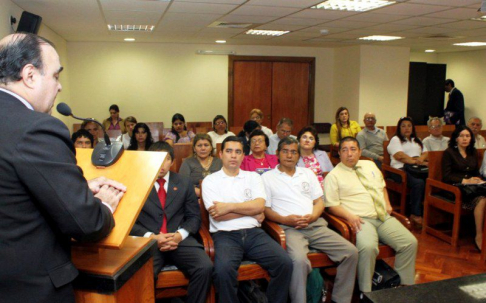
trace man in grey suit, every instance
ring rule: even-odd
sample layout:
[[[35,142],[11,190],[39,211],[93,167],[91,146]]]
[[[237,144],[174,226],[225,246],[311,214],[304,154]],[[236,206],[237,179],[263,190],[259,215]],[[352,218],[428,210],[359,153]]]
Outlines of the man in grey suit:
[[[205,302],[207,292],[210,285],[213,266],[203,247],[194,237],[198,232],[201,222],[201,216],[197,198],[194,188],[190,179],[170,171],[174,156],[173,148],[166,142],[160,141],[151,145],[149,151],[164,151],[168,153],[167,158],[162,167],[157,180],[132,230],[130,235],[150,237],[157,241],[159,250],[154,256],[154,274],[156,279],[163,266],[169,264],[175,265],[189,277],[188,293],[186,302]]]
[[[16,34],[5,37],[0,43],[0,147],[0,302],[30,303],[74,302],[74,295],[71,283],[79,272],[70,261],[70,248],[71,238],[81,241],[96,241],[108,235],[114,225],[112,214],[126,189],[122,184],[101,177],[87,182],[76,163],[74,146],[70,139],[68,130],[62,122],[50,115],[57,93],[61,91],[59,75],[62,70],[58,55],[51,42],[32,34]]]

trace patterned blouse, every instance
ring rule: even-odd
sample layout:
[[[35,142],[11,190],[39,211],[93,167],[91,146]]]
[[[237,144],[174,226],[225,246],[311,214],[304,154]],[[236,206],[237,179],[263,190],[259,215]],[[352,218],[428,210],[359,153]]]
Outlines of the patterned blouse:
[[[320,183],[322,188],[323,188],[324,183],[323,172],[319,163],[316,157],[312,155],[313,156],[308,156],[302,157],[303,161],[304,161],[305,167],[311,169],[316,175]]]
[[[170,132],[167,133],[164,139],[164,141],[169,139],[173,141],[174,143],[190,143],[191,141],[195,136],[195,134],[191,131],[187,131],[187,135],[184,137],[180,137],[178,141],[176,142],[176,136],[174,133]]]

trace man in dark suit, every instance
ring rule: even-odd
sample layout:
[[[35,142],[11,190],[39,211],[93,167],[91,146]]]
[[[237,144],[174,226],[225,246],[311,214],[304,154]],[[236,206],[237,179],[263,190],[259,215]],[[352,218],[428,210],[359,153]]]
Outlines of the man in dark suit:
[[[204,302],[210,285],[213,266],[203,247],[193,236],[198,233],[201,222],[201,215],[195,190],[190,179],[169,171],[174,157],[174,150],[168,143],[160,141],[151,145],[149,151],[164,151],[168,153],[167,158],[162,167],[157,180],[132,230],[131,235],[155,238],[158,244],[159,252],[154,255],[154,274],[156,279],[163,266],[169,264],[175,265],[189,277],[187,302]]]
[[[0,302],[31,303],[75,302],[71,283],[79,272],[70,261],[70,248],[71,238],[81,241],[95,241],[108,235],[114,225],[112,214],[125,190],[124,186],[116,182],[101,178],[86,182],[81,170],[76,164],[75,150],[66,127],[61,121],[49,115],[60,87],[59,74],[62,69],[57,53],[50,42],[32,34],[15,34],[5,37],[0,42],[0,147]]]
[[[465,114],[464,116],[465,106],[464,97],[461,91],[456,88],[453,80],[447,79],[445,82],[445,91],[449,93],[447,105],[444,111],[444,116],[446,124],[459,125],[465,125]]]

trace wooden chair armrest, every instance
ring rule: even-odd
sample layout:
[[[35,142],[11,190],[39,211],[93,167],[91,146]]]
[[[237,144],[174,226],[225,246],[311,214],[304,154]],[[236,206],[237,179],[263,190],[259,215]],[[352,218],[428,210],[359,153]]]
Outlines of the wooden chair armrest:
[[[210,234],[208,230],[202,226],[201,227],[198,233],[203,243],[204,249],[207,255],[213,260],[214,258],[214,243]]]
[[[402,182],[406,182],[407,178],[406,172],[402,170],[394,168],[387,164],[382,164],[382,170],[383,174],[385,177],[388,176],[389,173],[392,173],[398,175],[402,178]]]
[[[356,231],[351,225],[348,221],[343,218],[339,217],[336,216],[324,211],[322,215],[323,218],[328,222],[330,226],[337,230],[343,237],[349,241],[354,244],[356,244]]]
[[[456,197],[457,198],[461,193],[460,189],[456,186],[449,184],[436,180],[429,178],[427,178],[426,183],[426,187],[430,187],[431,189],[433,188],[449,192],[454,194]]]
[[[412,226],[410,220],[405,216],[401,214],[394,211],[393,211],[391,215],[392,216],[396,218],[403,225],[409,230],[412,230]]]
[[[262,223],[262,229],[266,231],[266,233],[270,235],[276,242],[280,244],[283,249],[286,250],[286,238],[284,230],[276,223],[267,219],[265,219]]]
[[[361,155],[360,160],[363,160],[374,161],[372,158],[364,156],[362,156]]]

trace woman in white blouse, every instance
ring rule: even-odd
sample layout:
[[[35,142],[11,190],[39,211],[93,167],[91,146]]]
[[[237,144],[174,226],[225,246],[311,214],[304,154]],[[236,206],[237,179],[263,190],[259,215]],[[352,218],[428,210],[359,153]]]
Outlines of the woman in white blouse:
[[[224,116],[220,115],[217,115],[213,120],[213,131],[208,132],[207,134],[211,137],[212,141],[213,149],[214,153],[213,153],[215,156],[217,145],[218,143],[222,143],[224,139],[230,136],[235,136],[234,132],[228,131],[228,129],[227,122]]]
[[[398,121],[396,133],[391,139],[387,149],[391,157],[391,166],[394,168],[404,170],[404,164],[421,165],[428,165],[426,161],[427,155],[427,151],[424,147],[421,141],[416,135],[415,127],[411,118],[407,117],[403,117]],[[425,188],[425,180],[421,178],[417,178],[406,171],[407,175],[407,185],[410,189],[410,194],[411,214],[410,219],[419,229],[422,224],[423,203]],[[395,176],[399,179],[398,175]]]

